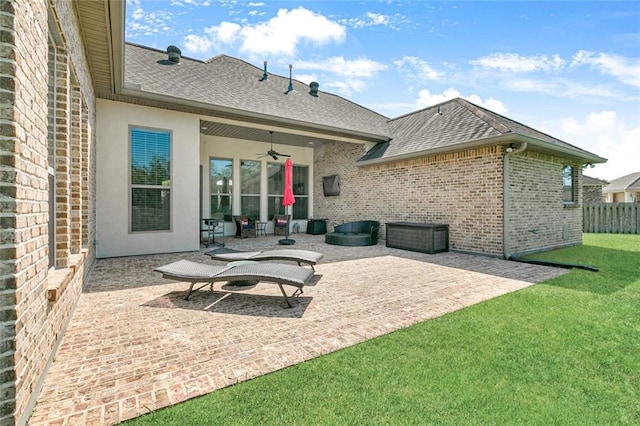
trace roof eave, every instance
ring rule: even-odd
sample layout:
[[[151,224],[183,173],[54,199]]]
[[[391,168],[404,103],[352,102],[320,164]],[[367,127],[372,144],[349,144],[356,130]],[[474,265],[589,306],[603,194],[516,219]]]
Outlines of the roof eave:
[[[246,117],[249,123],[252,119],[267,119],[274,122],[274,124],[281,124],[285,127],[288,125],[300,126],[301,125],[316,130],[320,133],[330,131],[336,133],[341,133],[345,137],[335,137],[336,140],[348,142],[356,142],[360,143],[369,142],[381,142],[390,140],[387,135],[383,135],[357,131],[298,120],[288,119],[287,118],[242,110],[185,99],[141,90],[130,86],[121,89],[120,94],[124,96],[130,96],[158,102],[158,101],[205,110],[215,113],[218,112],[236,115],[242,117]]]
[[[606,162],[608,160],[593,154],[556,145],[524,135],[515,133],[510,133],[497,136],[467,141],[462,143],[399,155],[368,160],[358,161],[356,166],[366,166],[410,159],[446,153],[458,152],[476,148],[513,143],[527,142],[529,149],[535,146],[537,151],[558,155],[561,154],[561,156],[583,164],[594,164]]]
[[[116,94],[120,92],[124,85],[124,54],[126,1],[122,0],[111,1],[105,2],[108,24],[110,30],[107,36],[110,50],[112,83],[112,93]]]

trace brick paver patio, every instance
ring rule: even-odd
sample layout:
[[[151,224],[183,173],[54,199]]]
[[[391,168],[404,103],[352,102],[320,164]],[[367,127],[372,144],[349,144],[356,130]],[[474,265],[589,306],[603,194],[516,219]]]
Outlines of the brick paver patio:
[[[293,308],[287,308],[276,284],[261,283],[233,293],[225,292],[229,287],[222,283],[214,285],[215,293],[200,289],[186,301],[182,298],[189,284],[165,280],[152,268],[181,259],[216,264],[204,251],[107,259],[99,260],[93,270],[50,370],[29,425],[104,425],[113,424],[164,407],[370,339],[563,274],[567,270],[505,261],[494,258],[449,252],[432,255],[387,248],[383,241],[373,247],[342,247],[325,245],[323,235],[295,234],[296,248],[323,252],[325,256],[316,267],[316,276],[301,296],[292,300]],[[242,240],[227,238],[227,247],[249,250],[278,248],[278,237],[269,236]]]

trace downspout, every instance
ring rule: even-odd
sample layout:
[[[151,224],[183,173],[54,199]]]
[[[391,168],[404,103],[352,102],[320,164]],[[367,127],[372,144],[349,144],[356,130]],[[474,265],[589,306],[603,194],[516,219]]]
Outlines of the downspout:
[[[504,259],[509,259],[511,256],[510,250],[509,227],[510,217],[509,212],[510,208],[510,193],[509,176],[510,164],[509,160],[510,156],[520,153],[526,150],[528,143],[523,141],[520,146],[515,150],[511,145],[505,149],[505,152],[503,160],[503,253]]]

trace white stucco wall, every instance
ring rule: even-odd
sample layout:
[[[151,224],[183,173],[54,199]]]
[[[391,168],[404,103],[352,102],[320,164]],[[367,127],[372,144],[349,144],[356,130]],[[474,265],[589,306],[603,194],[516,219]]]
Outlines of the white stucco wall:
[[[97,257],[108,257],[199,250],[199,175],[200,153],[199,116],[194,115],[104,100],[97,100],[97,160],[97,226],[96,249]],[[129,125],[172,131],[171,174],[172,220],[171,231],[135,233],[129,233]]]

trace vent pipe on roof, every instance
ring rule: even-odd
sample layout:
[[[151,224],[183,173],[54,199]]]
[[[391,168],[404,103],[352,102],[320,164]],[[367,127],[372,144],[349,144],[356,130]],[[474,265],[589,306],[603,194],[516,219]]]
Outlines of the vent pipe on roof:
[[[318,97],[318,95],[319,83],[314,81],[309,84],[310,91],[309,92],[309,93],[311,96]]]
[[[290,71],[289,79],[289,83],[287,91],[284,93],[287,94],[294,91],[294,88],[292,82],[292,64],[289,64],[289,73]]]
[[[264,69],[262,78],[258,81],[264,81],[268,80],[267,67],[267,61],[264,61]]]
[[[181,50],[177,47],[173,45],[171,45],[167,47],[168,60],[173,63],[180,63],[181,55]]]

